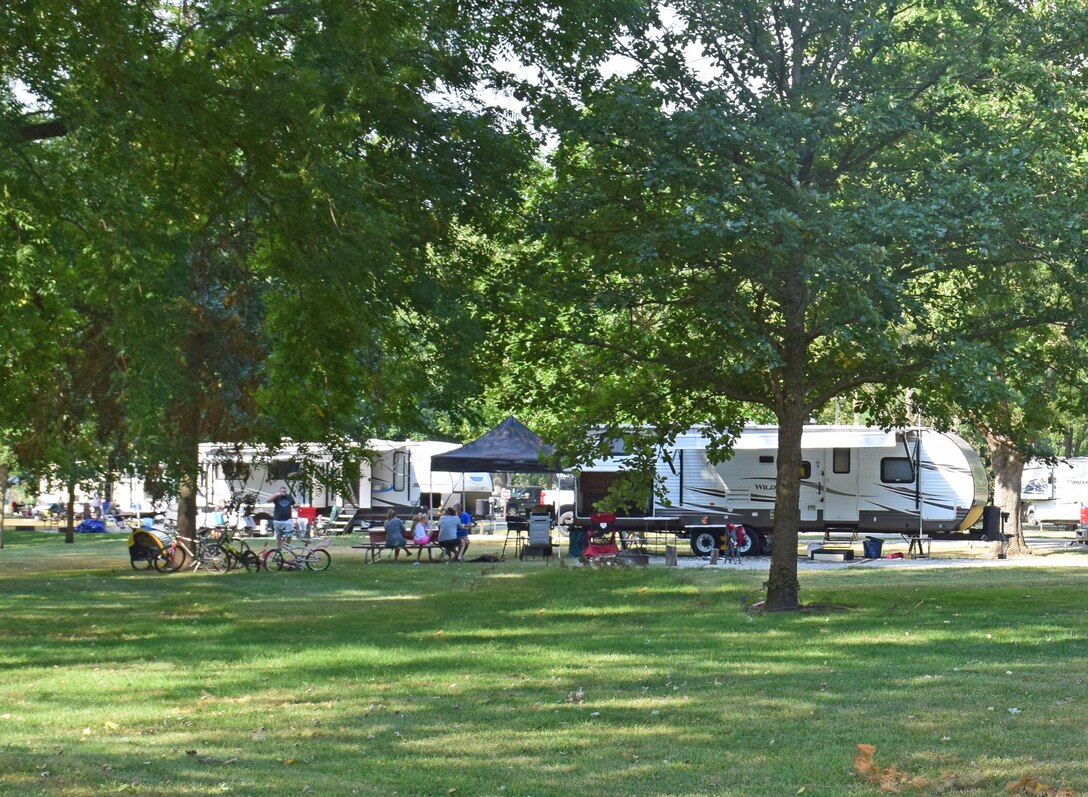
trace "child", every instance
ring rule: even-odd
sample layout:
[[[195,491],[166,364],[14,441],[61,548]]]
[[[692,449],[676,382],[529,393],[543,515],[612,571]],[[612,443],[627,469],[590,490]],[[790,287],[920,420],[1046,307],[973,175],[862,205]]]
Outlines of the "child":
[[[430,540],[427,523],[427,519],[425,513],[419,513],[413,517],[413,541],[416,545],[421,546],[427,545]]]

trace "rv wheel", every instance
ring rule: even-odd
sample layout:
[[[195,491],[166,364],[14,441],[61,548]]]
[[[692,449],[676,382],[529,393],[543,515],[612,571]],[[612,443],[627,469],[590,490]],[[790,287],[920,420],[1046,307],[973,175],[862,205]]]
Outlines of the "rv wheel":
[[[565,536],[569,536],[571,530],[574,522],[574,513],[571,511],[565,511],[559,516],[558,526],[560,533]]]
[[[721,538],[718,532],[710,530],[703,531],[692,531],[690,539],[691,549],[695,555],[703,557],[710,557],[711,551],[720,548]]]

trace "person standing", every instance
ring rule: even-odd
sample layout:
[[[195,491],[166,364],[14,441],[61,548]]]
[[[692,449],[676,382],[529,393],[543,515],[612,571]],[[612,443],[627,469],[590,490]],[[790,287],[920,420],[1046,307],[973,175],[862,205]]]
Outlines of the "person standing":
[[[472,519],[470,514],[463,510],[462,505],[458,503],[454,505],[454,509],[458,516],[459,528],[457,535],[459,543],[457,558],[460,561],[464,561],[464,556],[469,546],[469,536],[472,526]]]
[[[295,500],[288,491],[287,486],[282,486],[277,493],[272,495],[273,511],[273,526],[277,547],[279,547],[284,537],[290,538],[293,530],[293,522],[292,509],[297,505]]]

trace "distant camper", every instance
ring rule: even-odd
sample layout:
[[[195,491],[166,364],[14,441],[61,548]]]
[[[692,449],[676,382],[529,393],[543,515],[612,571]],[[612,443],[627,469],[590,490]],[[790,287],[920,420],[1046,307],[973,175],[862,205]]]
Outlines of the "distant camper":
[[[1022,509],[1024,522],[1034,526],[1044,524],[1073,528],[1086,521],[1084,513],[1088,506],[1088,458],[1071,458],[1059,460],[1053,464],[1034,459],[1024,466],[1021,490]]]

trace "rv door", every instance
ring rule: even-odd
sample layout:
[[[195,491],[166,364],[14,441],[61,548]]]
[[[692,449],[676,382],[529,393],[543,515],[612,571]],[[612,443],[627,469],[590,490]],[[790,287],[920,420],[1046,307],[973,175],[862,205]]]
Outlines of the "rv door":
[[[820,505],[822,500],[822,492],[821,473],[822,465],[821,460],[822,454],[817,451],[802,451],[801,480],[799,498],[800,521],[805,522],[815,522],[819,520]]]
[[[859,518],[858,497],[859,471],[857,449],[844,447],[828,449],[824,452],[823,463],[823,518],[825,522],[857,522]]]

